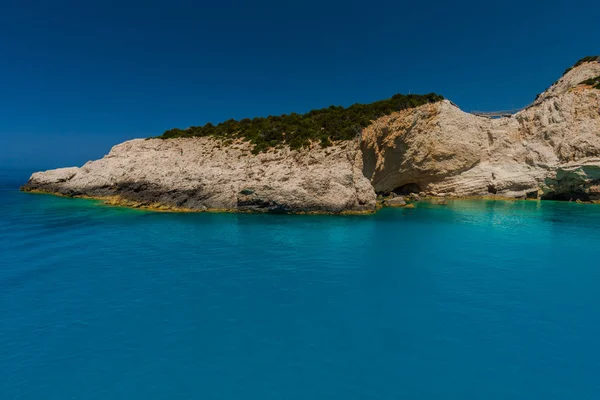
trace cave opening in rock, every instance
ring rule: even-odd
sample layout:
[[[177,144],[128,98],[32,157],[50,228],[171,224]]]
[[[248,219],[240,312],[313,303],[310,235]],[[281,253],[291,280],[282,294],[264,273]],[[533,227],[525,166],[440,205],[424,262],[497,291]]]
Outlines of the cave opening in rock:
[[[408,195],[412,193],[416,193],[417,194],[421,192],[421,190],[420,186],[416,183],[409,183],[398,187],[391,191],[394,193],[398,195]]]
[[[551,192],[541,196],[542,201],[543,200],[570,201],[574,201],[578,200],[587,202],[591,200],[588,194],[584,192],[573,191],[571,192]]]

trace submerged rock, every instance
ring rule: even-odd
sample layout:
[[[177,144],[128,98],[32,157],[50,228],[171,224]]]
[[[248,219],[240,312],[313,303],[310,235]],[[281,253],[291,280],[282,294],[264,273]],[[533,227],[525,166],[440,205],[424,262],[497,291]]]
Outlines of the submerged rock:
[[[384,204],[387,206],[392,207],[401,207],[406,205],[407,204],[404,198],[400,196],[395,197],[391,198],[385,200]]]
[[[421,198],[418,194],[414,193],[412,193],[407,197],[412,201],[420,201],[421,199]]]

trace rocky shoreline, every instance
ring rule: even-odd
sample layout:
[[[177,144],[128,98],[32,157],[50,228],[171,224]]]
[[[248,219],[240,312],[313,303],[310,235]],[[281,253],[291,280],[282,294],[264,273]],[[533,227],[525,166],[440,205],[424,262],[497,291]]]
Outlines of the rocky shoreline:
[[[373,214],[383,208],[394,208],[413,209],[419,201],[441,206],[446,206],[452,201],[475,200],[480,201],[484,200],[501,201],[544,201],[539,199],[506,197],[494,195],[490,196],[444,196],[440,197],[432,196],[420,196],[413,194],[406,196],[400,196],[392,194],[385,196],[377,196],[375,208],[362,211],[342,211],[338,212],[316,211],[308,211],[280,212],[289,214],[302,215],[368,215]],[[102,205],[127,208],[162,213],[200,213],[204,212],[215,213],[256,213],[256,210],[206,208],[200,209],[186,208],[160,203],[150,203],[125,199],[117,195],[109,196],[67,195],[61,194],[57,191],[51,191],[23,188],[26,193],[93,200],[100,201]],[[582,204],[600,204],[600,199],[586,201],[570,199],[570,201]],[[260,212],[276,212],[274,211],[264,210]]]
[[[442,199],[473,197],[479,198],[546,199],[600,202],[600,90],[581,82],[600,75],[600,61],[589,61],[571,69],[526,109],[510,117],[492,119],[466,113],[447,100],[395,112],[372,121],[355,140],[340,141],[324,148],[315,143],[308,148],[293,150],[284,145],[253,155],[253,146],[243,139],[226,140],[210,137],[162,139],[136,139],[117,145],[102,159],[88,162],[83,166],[34,173],[23,187],[22,191],[101,199],[109,204],[163,211],[227,211],[244,212],[357,214],[374,212],[381,206],[405,206],[409,204],[403,196],[414,194]]]

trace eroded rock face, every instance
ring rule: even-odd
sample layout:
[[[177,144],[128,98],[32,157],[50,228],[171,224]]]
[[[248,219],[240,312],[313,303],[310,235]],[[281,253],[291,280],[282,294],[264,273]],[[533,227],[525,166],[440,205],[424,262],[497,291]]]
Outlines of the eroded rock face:
[[[476,166],[481,161],[481,150],[487,138],[484,127],[488,121],[463,112],[448,101],[437,103],[399,112],[379,119],[370,126],[363,130],[362,150],[364,155],[365,176],[369,178],[377,192],[386,193],[411,185],[407,190],[416,192],[427,188],[434,183],[469,170]]]
[[[463,112],[450,102],[446,101],[396,113],[380,119],[363,131],[362,149],[364,158],[364,172],[378,193],[389,193],[410,186],[418,188],[430,195],[473,196],[497,195],[506,197],[583,198],[589,197],[590,188],[600,183],[597,168],[600,164],[600,91],[578,85],[583,80],[600,74],[600,63],[594,62],[584,64],[573,69],[536,100],[532,106],[509,118],[490,119],[476,116]]]
[[[73,196],[83,195],[102,198],[117,196],[125,203],[151,207],[164,206],[176,209],[203,210],[225,210],[285,212],[362,212],[375,210],[375,193],[369,182],[362,174],[362,156],[355,142],[346,142],[324,149],[319,147],[310,150],[292,151],[288,149],[276,149],[253,156],[249,144],[242,141],[225,146],[220,140],[208,138],[136,140],[117,145],[102,159],[89,162],[80,168],[71,168],[35,173],[23,189],[31,191],[44,191]]]
[[[593,200],[600,200],[600,90],[578,85],[581,81],[600,74],[600,62],[589,62],[574,68],[544,93],[528,108],[509,118],[490,119],[466,113],[447,100],[384,116],[362,131],[361,141],[338,143],[326,149],[317,146],[299,151],[282,148],[252,156],[250,144],[240,141],[226,144],[220,140],[209,138],[131,140],[116,146],[103,159],[89,162],[80,168],[65,168],[33,174],[23,190],[107,198],[116,197],[118,203],[136,206],[165,207],[173,209],[290,212],[370,212],[376,209],[376,194],[401,194],[420,193],[437,196],[490,196]]]

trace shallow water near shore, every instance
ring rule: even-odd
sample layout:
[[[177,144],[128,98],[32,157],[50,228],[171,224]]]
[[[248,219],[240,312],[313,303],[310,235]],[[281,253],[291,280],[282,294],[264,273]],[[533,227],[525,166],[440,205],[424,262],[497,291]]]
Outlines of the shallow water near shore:
[[[554,202],[466,200],[449,202],[445,207],[420,202],[415,209],[385,209],[369,216],[346,216],[159,213],[104,206],[94,201],[17,192],[30,171],[0,171],[0,399],[189,399],[437,399],[442,398],[533,399],[596,399],[600,390],[600,318],[597,311],[600,297],[600,205]]]

